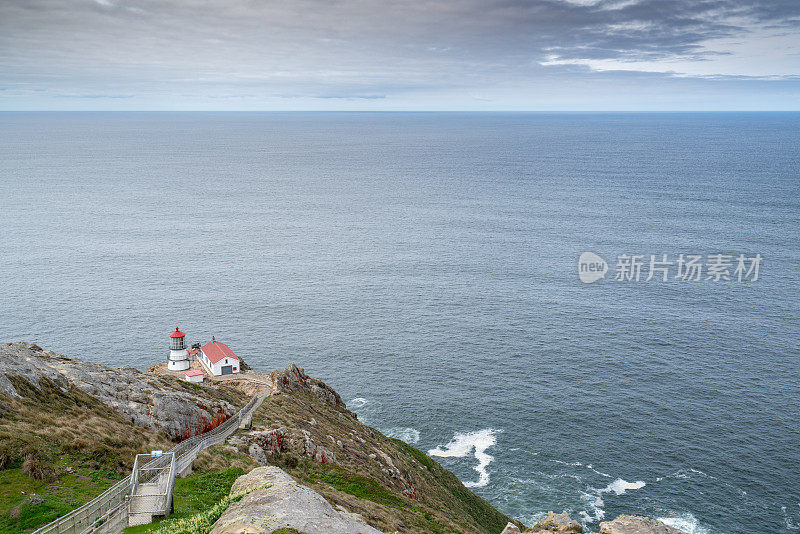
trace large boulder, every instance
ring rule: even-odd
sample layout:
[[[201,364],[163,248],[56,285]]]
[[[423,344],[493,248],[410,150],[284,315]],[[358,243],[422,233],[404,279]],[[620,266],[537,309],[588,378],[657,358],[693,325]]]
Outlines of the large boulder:
[[[621,515],[612,521],[600,523],[600,534],[687,534],[683,531],[653,519],[645,517],[632,515]]]
[[[102,403],[121,413],[136,425],[163,432],[172,440],[184,439],[211,429],[220,424],[236,412],[237,408],[229,402],[201,394],[202,390],[193,393],[169,384],[168,379],[144,373],[130,367],[113,368],[98,364],[76,360],[44,350],[34,344],[26,343],[0,343],[0,392],[13,397],[19,396],[9,377],[20,377],[39,389],[42,379],[47,379],[63,390],[73,386],[92,396]]]
[[[551,533],[551,532],[580,534],[583,530],[582,525],[576,521],[571,519],[567,512],[556,514],[550,511],[547,516],[536,523],[530,530],[532,532]]]
[[[211,534],[269,534],[278,529],[289,528],[308,534],[344,534],[348,533],[375,534],[381,532],[366,523],[359,515],[336,509],[318,493],[294,481],[291,476],[275,466],[258,467],[237,479],[231,490],[232,494],[251,491],[239,501],[229,506],[212,528]]]

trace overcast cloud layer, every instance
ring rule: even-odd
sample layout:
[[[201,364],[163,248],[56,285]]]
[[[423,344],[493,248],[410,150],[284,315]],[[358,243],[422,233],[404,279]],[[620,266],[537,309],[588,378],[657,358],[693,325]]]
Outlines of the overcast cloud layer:
[[[445,0],[373,2],[360,0],[0,0],[0,109],[514,109],[527,110],[800,109],[800,0]]]

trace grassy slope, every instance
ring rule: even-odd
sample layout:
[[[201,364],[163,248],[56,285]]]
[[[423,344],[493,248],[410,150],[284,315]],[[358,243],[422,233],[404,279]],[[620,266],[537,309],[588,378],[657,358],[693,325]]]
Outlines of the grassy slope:
[[[123,476],[130,468],[135,454],[153,448],[171,447],[166,437],[135,426],[120,415],[77,388],[64,392],[47,379],[42,379],[39,390],[21,378],[11,377],[16,390],[23,396],[19,399],[0,395],[0,534],[27,532],[51,521],[99,494]],[[74,469],[76,473],[66,473],[68,467]]]
[[[364,425],[343,410],[324,403],[307,393],[293,392],[268,398],[254,417],[254,425],[270,428],[282,427],[309,431],[316,444],[325,446],[335,453],[338,465],[317,463],[293,450],[268,457],[296,478],[321,493],[334,504],[340,504],[349,510],[362,514],[369,523],[383,530],[420,533],[499,533],[510,519],[464,486],[457,477],[422,452],[399,440],[386,437],[379,432]],[[386,473],[380,452],[386,453],[402,475],[400,480]],[[343,447],[333,444],[337,440],[342,441]]]
[[[11,398],[0,394],[0,534],[29,532],[72,510],[99,494],[130,472],[135,454],[154,449],[169,449],[174,445],[163,435],[135,426],[121,415],[75,387],[65,392],[49,380],[43,378],[38,389],[20,377],[9,377],[22,398]],[[243,405],[245,396],[228,388],[203,388],[202,395],[212,399],[220,398]],[[178,390],[191,388],[194,393],[200,392],[193,385],[173,378],[158,378],[164,387]],[[67,468],[75,469],[75,473],[67,473]]]

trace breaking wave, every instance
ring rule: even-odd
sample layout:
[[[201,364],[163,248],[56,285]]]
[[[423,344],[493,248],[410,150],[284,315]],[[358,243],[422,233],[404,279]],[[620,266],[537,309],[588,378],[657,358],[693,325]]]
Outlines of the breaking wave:
[[[602,493],[613,492],[617,495],[625,494],[627,490],[633,490],[640,489],[646,485],[645,481],[628,482],[620,478],[618,478],[610,483],[607,487],[600,491]]]
[[[490,476],[486,468],[495,459],[485,451],[496,443],[496,434],[502,431],[491,429],[485,429],[467,433],[456,433],[451,441],[444,448],[438,447],[427,452],[431,456],[461,458],[474,454],[479,463],[473,469],[480,475],[477,481],[463,483],[467,487],[483,487],[489,484]]]
[[[586,522],[594,522],[603,520],[605,516],[604,503],[602,495],[606,493],[613,493],[620,496],[630,490],[636,490],[643,487],[647,484],[643,481],[627,482],[619,477],[602,489],[590,488],[590,492],[586,492],[582,496],[589,506],[591,513],[584,511],[580,512],[582,519]]]
[[[683,531],[689,534],[709,534],[710,531],[706,528],[700,525],[696,518],[690,513],[686,513],[675,516],[669,517],[659,517],[656,519],[668,525]]]
[[[399,439],[409,444],[415,444],[419,442],[420,438],[420,432],[416,429],[409,427],[395,427],[384,431],[383,432],[386,436]]]
[[[357,397],[349,401],[347,404],[348,409],[355,410],[362,408],[368,404],[367,399],[361,397]]]
[[[362,397],[356,397],[346,403],[348,409],[352,410],[357,412],[361,421],[365,424],[369,424],[377,408],[381,407],[379,402],[372,401]],[[419,442],[420,437],[420,433],[417,429],[410,427],[395,427],[387,429],[380,428],[381,432],[386,436],[399,439],[409,444],[415,444]]]

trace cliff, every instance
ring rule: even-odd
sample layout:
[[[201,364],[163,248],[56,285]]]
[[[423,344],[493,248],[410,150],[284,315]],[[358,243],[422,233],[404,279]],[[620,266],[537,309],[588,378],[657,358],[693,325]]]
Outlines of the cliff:
[[[6,343],[0,346],[0,393],[12,398],[19,398],[23,395],[17,388],[27,389],[22,380],[40,390],[44,382],[65,392],[74,389],[80,390],[117,412],[137,426],[164,433],[170,440],[180,440],[210,430],[236,412],[237,406],[245,403],[248,397],[239,390],[226,384],[209,388],[197,387],[174,376],[162,376],[142,372],[130,367],[115,368],[73,359],[44,350],[32,343]]]
[[[0,483],[6,496],[0,500],[0,532],[26,532],[44,524],[90,499],[127,473],[135,453],[170,448],[174,442],[209,429],[235,412],[253,392],[267,389],[271,395],[254,416],[252,429],[235,434],[227,443],[200,454],[194,465],[198,477],[228,471],[232,466],[244,473],[266,463],[284,483],[291,477],[307,496],[317,495],[318,510],[335,510],[342,522],[363,521],[367,531],[498,533],[510,519],[464,487],[457,478],[419,451],[398,440],[393,440],[360,423],[334,390],[296,366],[266,374],[249,371],[229,380],[191,384],[156,369],[145,373],[126,367],[117,369],[69,358],[27,343],[0,344]],[[295,517],[303,517],[316,508],[293,509]],[[278,465],[286,477],[276,474]]]
[[[241,450],[246,451],[261,463],[280,467],[299,482],[321,494],[333,505],[360,515],[371,525],[386,531],[413,532],[499,533],[510,519],[464,486],[455,476],[426,455],[400,440],[389,438],[360,422],[355,414],[348,410],[336,392],[322,382],[307,376],[303,370],[294,365],[282,372],[273,372],[274,391],[254,415],[252,430],[236,435],[231,441]]]
[[[156,366],[146,373],[127,367],[117,369],[68,358],[26,343],[0,344],[0,529],[0,533],[29,532],[82,504],[129,472],[134,454],[153,449],[169,449],[173,443],[217,425],[236,411],[254,392],[268,391],[270,395],[254,415],[251,429],[237,431],[227,442],[201,453],[192,468],[197,472],[175,484],[175,512],[167,521],[137,528],[136,532],[182,532],[181,520],[195,525],[200,514],[215,534],[292,532],[314,534],[381,532],[495,534],[525,529],[466,488],[455,476],[425,454],[402,441],[388,437],[360,422],[331,387],[294,366],[267,374],[247,371],[229,379],[192,385]],[[619,518],[602,531],[611,534],[643,533],[670,534],[673,530],[642,530],[642,524]],[[552,523],[538,523],[531,531],[580,532],[580,525],[558,513]]]

